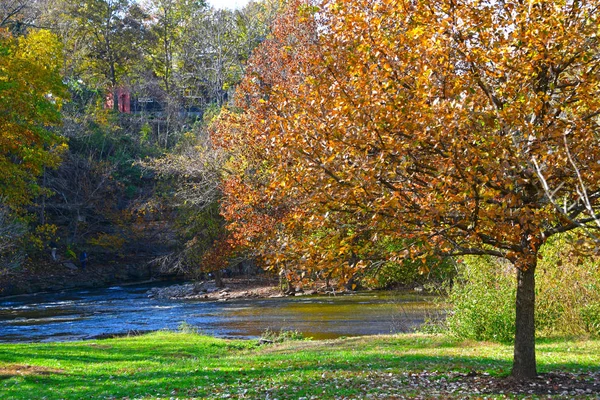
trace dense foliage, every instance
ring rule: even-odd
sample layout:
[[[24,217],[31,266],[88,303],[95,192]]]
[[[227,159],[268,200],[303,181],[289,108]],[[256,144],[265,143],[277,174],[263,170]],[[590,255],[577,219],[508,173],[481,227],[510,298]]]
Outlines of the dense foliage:
[[[16,207],[29,203],[33,197],[40,192],[36,180],[46,167],[56,167],[60,159],[60,154],[64,148],[58,136],[47,128],[60,123],[59,108],[64,99],[69,96],[62,82],[59,69],[61,65],[60,44],[56,36],[47,31],[38,31],[25,37],[16,38],[6,30],[0,29],[0,111],[0,179],[0,197],[3,203]]]
[[[206,225],[221,224],[215,196],[196,190],[197,198],[181,201],[181,194],[197,183],[197,178],[188,176],[183,163],[178,163],[179,172],[168,166],[172,160],[185,160],[190,166],[212,156],[195,150],[198,142],[206,138],[205,127],[228,99],[243,73],[246,61],[255,46],[264,39],[279,6],[278,0],[252,3],[237,11],[212,9],[203,1],[190,2],[159,0],[141,3],[125,0],[97,0],[84,2],[68,0],[8,0],[0,6],[1,49],[0,66],[0,130],[0,199],[7,222],[2,248],[20,249],[29,256],[15,263],[2,263],[16,268],[25,264],[42,266],[49,261],[76,262],[81,251],[88,250],[97,266],[117,261],[141,264],[155,259],[168,270],[180,265],[179,271],[192,272],[198,270],[202,252],[211,247],[215,236],[204,235]],[[5,206],[20,207],[18,218],[4,210]],[[50,258],[50,242],[57,246],[57,259]],[[207,185],[217,187],[219,176],[213,175]],[[39,25],[50,28],[54,34],[38,29]],[[187,217],[197,222],[188,224],[182,221]],[[212,213],[203,213],[204,207],[212,207]]]

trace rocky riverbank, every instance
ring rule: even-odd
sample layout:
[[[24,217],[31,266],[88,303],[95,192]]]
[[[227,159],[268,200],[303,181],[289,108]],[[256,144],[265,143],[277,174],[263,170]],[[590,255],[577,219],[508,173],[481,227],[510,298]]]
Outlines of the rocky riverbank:
[[[196,300],[203,299],[217,301],[226,301],[231,299],[252,298],[273,298],[289,296],[302,296],[328,293],[324,285],[316,289],[304,290],[297,289],[295,292],[282,293],[279,287],[277,279],[261,278],[231,278],[233,279],[223,279],[224,287],[220,288],[216,286],[214,281],[204,281],[150,289],[147,293],[148,297],[159,299],[192,299]]]

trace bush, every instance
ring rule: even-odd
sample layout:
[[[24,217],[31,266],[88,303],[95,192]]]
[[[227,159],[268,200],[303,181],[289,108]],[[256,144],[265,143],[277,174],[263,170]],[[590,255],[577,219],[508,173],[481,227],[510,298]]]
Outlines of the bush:
[[[542,249],[536,271],[536,329],[538,336],[573,335],[589,334],[600,335],[600,268],[599,257],[581,253],[582,238],[576,231],[551,238]],[[514,339],[516,284],[516,275],[514,267],[506,261],[489,257],[466,257],[459,265],[459,274],[454,285],[449,292],[448,300],[452,308],[447,320],[447,327],[452,334],[463,338],[509,342]]]
[[[537,299],[536,310],[536,327],[540,335],[548,336],[553,335],[579,335],[589,333],[594,334],[585,321],[586,309],[592,310],[594,304],[600,304],[600,257],[585,253],[586,243],[583,236],[576,231],[571,233],[553,237],[543,246],[541,255],[536,272],[536,295]]]
[[[600,302],[597,303],[589,304],[585,306],[581,309],[580,316],[584,324],[586,330],[593,335],[600,336]]]
[[[200,334],[202,333],[200,328],[189,323],[185,321],[184,321],[179,324],[178,329],[179,332],[189,334]]]
[[[453,308],[447,319],[447,326],[451,333],[462,338],[478,340],[491,340],[501,342],[509,342],[514,339],[515,329],[515,313],[516,283],[514,275],[506,272],[512,270],[512,266],[490,257],[468,257],[463,261],[455,284],[451,290],[448,299]]]

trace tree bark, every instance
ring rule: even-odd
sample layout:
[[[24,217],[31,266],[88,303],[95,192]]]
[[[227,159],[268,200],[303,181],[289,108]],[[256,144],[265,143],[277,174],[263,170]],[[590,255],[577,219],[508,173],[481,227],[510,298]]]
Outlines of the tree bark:
[[[535,327],[534,318],[535,296],[535,270],[537,259],[533,257],[534,261],[529,263],[526,270],[517,267],[517,285],[516,308],[516,331],[515,335],[513,367],[511,375],[515,378],[521,380],[531,379],[537,376],[535,349]]]
[[[222,270],[217,270],[214,272],[215,280],[215,286],[218,288],[223,288],[224,286],[222,278]]]

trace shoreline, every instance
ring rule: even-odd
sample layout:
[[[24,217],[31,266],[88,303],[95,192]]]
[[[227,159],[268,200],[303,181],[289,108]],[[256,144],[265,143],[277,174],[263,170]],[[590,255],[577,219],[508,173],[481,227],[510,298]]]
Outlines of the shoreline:
[[[213,280],[196,282],[179,277],[180,279],[169,277],[120,282],[107,282],[103,285],[94,286],[88,285],[66,287],[55,290],[44,290],[35,292],[14,294],[0,297],[0,302],[22,297],[52,294],[70,291],[93,289],[107,289],[114,286],[121,286],[126,287],[156,283],[161,286],[149,288],[149,292],[155,291],[149,297],[169,299],[219,301],[224,301],[238,299],[254,299],[296,297],[319,295],[335,296],[349,294],[355,291],[338,289],[334,286],[327,287],[324,282],[318,282],[311,288],[282,292],[277,278],[261,276],[245,277],[223,278],[223,287],[217,288]],[[395,288],[387,290],[397,290],[408,293],[428,294],[414,288]],[[364,289],[370,291],[381,291],[378,289]]]
[[[224,286],[220,288],[216,287],[214,281],[188,282],[182,284],[150,289],[149,293],[149,297],[160,299],[167,299],[221,301],[237,299],[270,298],[298,297],[302,296],[321,295],[341,295],[349,292],[346,291],[339,291],[328,288],[323,284],[310,289],[283,293],[276,278],[254,277],[252,278],[223,278],[223,284]]]

